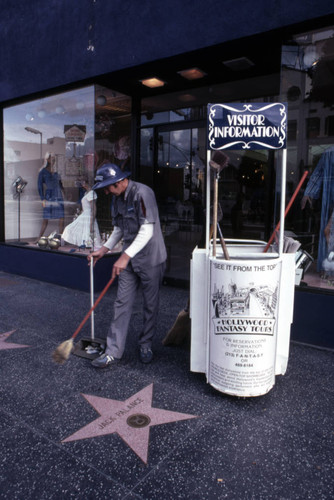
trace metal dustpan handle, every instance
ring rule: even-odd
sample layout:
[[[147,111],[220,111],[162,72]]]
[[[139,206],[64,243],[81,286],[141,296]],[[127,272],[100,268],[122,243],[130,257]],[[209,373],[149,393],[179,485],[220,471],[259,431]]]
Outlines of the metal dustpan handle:
[[[90,303],[91,309],[92,309],[94,305],[94,266],[90,264]],[[95,334],[94,315],[94,309],[93,309],[91,315],[91,338],[92,340],[95,338]]]

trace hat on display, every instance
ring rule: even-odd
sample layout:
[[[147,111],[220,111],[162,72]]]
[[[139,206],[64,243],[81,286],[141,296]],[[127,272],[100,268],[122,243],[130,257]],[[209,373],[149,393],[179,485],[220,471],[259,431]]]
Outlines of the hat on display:
[[[117,165],[110,163],[104,165],[97,170],[95,179],[95,183],[92,188],[94,190],[102,188],[116,183],[130,176],[131,172],[126,171],[122,171]]]

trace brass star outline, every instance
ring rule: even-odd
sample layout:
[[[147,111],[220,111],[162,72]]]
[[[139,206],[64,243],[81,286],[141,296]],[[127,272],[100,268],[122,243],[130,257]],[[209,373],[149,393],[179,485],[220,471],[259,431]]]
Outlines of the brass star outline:
[[[124,401],[115,400],[91,395],[81,394],[94,408],[98,412],[100,416],[96,419],[73,434],[61,441],[63,443],[116,433],[120,436],[123,440],[137,455],[146,465],[148,458],[149,437],[150,427],[153,426],[189,419],[198,418],[197,416],[167,410],[159,409],[152,407],[153,383],[143,389]]]

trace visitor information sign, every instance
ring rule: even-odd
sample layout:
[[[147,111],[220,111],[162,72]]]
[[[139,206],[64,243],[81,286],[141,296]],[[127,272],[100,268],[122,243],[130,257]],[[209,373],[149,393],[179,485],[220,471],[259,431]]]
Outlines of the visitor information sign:
[[[209,149],[213,150],[234,149],[281,149],[286,147],[286,124],[287,120],[286,105],[282,103],[260,103],[240,104],[208,104],[208,133]]]

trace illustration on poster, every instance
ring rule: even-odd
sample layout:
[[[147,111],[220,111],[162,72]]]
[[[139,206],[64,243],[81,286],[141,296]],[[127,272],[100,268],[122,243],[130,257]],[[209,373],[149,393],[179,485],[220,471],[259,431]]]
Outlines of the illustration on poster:
[[[268,320],[275,317],[276,308],[278,297],[278,282],[268,285],[257,285],[253,281],[240,288],[233,282],[227,285],[223,284],[220,288],[215,285],[212,295],[212,302],[214,310],[215,326],[215,334],[230,333],[252,333],[273,334],[273,320]],[[239,319],[234,318],[239,315]]]

